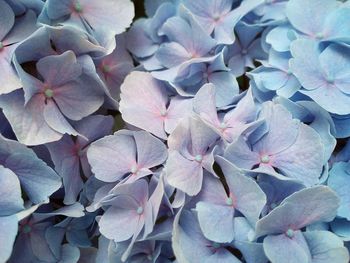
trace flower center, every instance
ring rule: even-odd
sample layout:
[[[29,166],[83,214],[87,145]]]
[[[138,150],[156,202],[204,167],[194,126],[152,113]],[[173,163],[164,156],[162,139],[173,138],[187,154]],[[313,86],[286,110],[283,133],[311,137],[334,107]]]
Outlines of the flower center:
[[[108,65],[103,65],[102,70],[104,73],[109,73],[111,71],[111,67]]]
[[[160,109],[160,114],[163,118],[164,117],[167,115],[167,111],[163,109],[161,111]]]
[[[292,30],[288,30],[287,33],[287,38],[291,41],[295,40],[296,38],[295,32]]]
[[[134,164],[131,168],[131,170],[130,170],[132,174],[136,174],[138,170],[138,168],[136,164]]]
[[[151,261],[153,260],[153,256],[152,255],[148,255],[147,258],[150,262]]]
[[[74,4],[74,8],[77,13],[81,13],[83,9],[80,2],[78,1],[77,0]]]
[[[260,162],[266,164],[270,162],[270,159],[268,155],[264,154],[265,155],[262,155],[260,160],[262,161]]]
[[[213,16],[213,20],[216,22],[218,22],[221,18],[221,14],[217,13],[216,12]]]
[[[288,229],[285,234],[290,238],[293,238],[294,236],[294,231],[292,229]]]
[[[0,50],[1,52],[4,48],[4,45],[0,40]]]
[[[48,98],[52,98],[54,94],[53,90],[49,88],[47,88],[44,92],[45,96]]]
[[[216,242],[213,242],[212,245],[212,247],[216,249],[220,248],[220,244]]]
[[[226,199],[226,203],[228,206],[232,206],[233,205],[233,201],[231,197],[229,197]]]
[[[335,80],[334,79],[333,77],[329,76],[326,78],[326,80],[329,84],[333,84]]]
[[[219,126],[220,128],[221,129],[226,129],[227,127],[226,123],[222,122],[222,124],[221,122]]]
[[[324,34],[321,32],[319,32],[315,35],[316,39],[320,39],[324,38]]]
[[[141,215],[144,211],[143,207],[139,206],[141,207],[138,207],[136,211],[138,215]]]
[[[196,155],[195,158],[195,159],[197,162],[201,162],[203,160],[203,156],[199,154],[200,155]]]
[[[24,234],[25,233],[26,234],[31,232],[32,229],[31,228],[29,225],[24,225],[22,230]]]
[[[246,49],[242,49],[241,52],[241,54],[246,55],[247,54],[247,50]]]

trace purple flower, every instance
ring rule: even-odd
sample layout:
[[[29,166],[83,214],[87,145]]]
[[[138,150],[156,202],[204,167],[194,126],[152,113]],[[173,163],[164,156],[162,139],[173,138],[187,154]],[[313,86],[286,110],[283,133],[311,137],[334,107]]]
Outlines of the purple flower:
[[[224,175],[228,188],[226,193],[223,184],[217,179],[211,176],[206,176],[202,190],[198,197],[199,202],[196,203],[196,208],[199,224],[205,237],[213,241],[220,243],[225,243],[232,242],[235,238],[234,234],[235,232],[233,221],[236,210],[245,216],[248,222],[253,225],[258,221],[261,212],[266,202],[266,197],[256,182],[244,174],[240,170],[223,158],[217,156],[217,161]]]
[[[120,110],[123,120],[132,125],[150,132],[162,139],[166,139],[167,137],[166,132],[169,133],[173,130],[179,121],[191,113],[192,105],[192,99],[186,99],[176,96],[169,99],[167,92],[167,88],[164,83],[153,78],[149,73],[141,72],[132,72],[125,80],[121,87],[121,93]]]
[[[74,258],[79,258],[79,249],[66,244],[62,246],[62,240],[58,240],[60,236],[55,236],[47,235],[48,231],[53,224],[51,218],[58,215],[75,218],[76,217],[80,217],[84,215],[83,210],[83,206],[77,203],[73,205],[64,207],[52,212],[42,213],[35,213],[28,217],[26,217],[19,222],[19,232],[14,246],[14,250],[9,262],[12,263],[34,261],[58,262],[66,257],[67,259],[74,260]]]
[[[21,192],[20,183],[16,175],[11,170],[4,167],[0,165],[0,192],[2,199],[0,202],[0,225],[3,230],[0,236],[0,244],[1,248],[0,257],[0,261],[4,262],[10,257],[15,239],[18,230],[18,226],[17,218],[15,214],[16,213],[24,209],[24,204],[21,196]]]
[[[192,196],[198,194],[201,189],[203,177],[203,170],[212,171],[212,167],[214,163],[213,149],[217,140],[219,137],[211,128],[207,126],[200,120],[193,118],[188,118],[179,123],[168,139],[169,153],[169,157],[166,164],[166,177],[169,184]]]
[[[310,38],[323,41],[340,41],[349,42],[350,27],[348,22],[350,18],[350,9],[339,6],[337,2],[328,0],[324,1],[320,0],[312,0],[305,2],[301,0],[292,0],[288,2],[286,9],[286,15],[291,24],[298,30]],[[317,13],[313,12],[318,9]]]
[[[218,113],[215,104],[215,99],[216,93],[214,85],[208,84],[202,87],[196,95],[194,101],[194,112],[199,115],[200,118],[217,132],[224,139],[229,142],[235,141],[238,137],[244,133],[248,133],[253,130],[261,124],[261,121],[257,121],[258,108],[255,103],[250,89],[246,94],[237,104],[235,108],[225,113]]]
[[[45,2],[45,6],[41,15],[42,20],[48,19],[50,23],[55,24],[62,21],[76,25],[88,31],[105,31],[109,34],[115,35],[124,32],[126,28],[130,26],[134,15],[134,6],[132,2],[128,0],[119,0],[115,1],[109,0],[104,0],[97,2],[90,0],[50,0]]]
[[[339,205],[339,200],[334,192],[325,186],[317,186],[310,188],[301,190],[288,197],[277,207],[264,217],[257,222],[256,229],[256,237],[266,236],[263,241],[264,250],[268,258],[273,262],[279,263],[288,261],[293,262],[318,262],[311,259],[320,257],[325,258],[329,261],[346,262],[349,260],[349,255],[339,238],[327,231],[320,231],[302,232],[303,227],[320,222],[329,222],[335,217],[337,209]],[[328,242],[329,239],[336,243]],[[338,252],[333,253],[334,250]]]
[[[164,192],[162,180],[150,196],[149,191],[148,181],[141,179],[132,183],[119,185],[111,191],[112,196],[102,202],[103,206],[107,205],[109,206],[99,222],[100,231],[104,236],[117,242],[125,241],[131,239],[128,247],[122,257],[123,262],[128,257],[135,242],[141,233],[145,237],[152,231],[157,218],[159,206]]]
[[[163,164],[167,157],[167,153],[165,145],[158,139],[144,131],[133,132],[125,130],[117,131],[114,135],[107,136],[93,143],[88,149],[87,156],[93,172],[96,178],[105,182],[114,182],[121,181],[130,183],[153,173],[151,169]]]
[[[233,33],[235,27],[239,20],[255,8],[264,2],[260,0],[247,0],[242,2],[240,6],[232,10],[234,2],[233,0],[226,0],[212,1],[208,0],[200,1],[183,0],[184,4],[193,14],[198,22],[201,26],[209,35],[212,34],[219,44],[231,44],[235,41],[235,37]]]
[[[259,131],[246,140],[242,137],[227,147],[224,156],[239,167],[247,169],[253,169],[257,167],[257,171],[270,172],[277,174],[275,169],[281,174],[291,178],[297,179],[307,186],[318,184],[323,166],[323,161],[324,147],[318,133],[313,129],[297,120],[292,118],[291,114],[281,105],[271,102],[267,102],[263,104],[260,118],[265,119],[266,125],[266,130]]]
[[[69,120],[80,120],[94,112],[101,106],[104,100],[104,92],[95,86],[92,78],[83,73],[82,65],[78,62],[73,52],[68,51],[60,55],[47,56],[39,60],[37,64],[37,69],[43,80],[40,80],[26,73],[23,73],[24,93],[25,101],[20,90],[7,95],[3,95],[0,99],[0,105],[3,109],[5,115],[8,119],[18,139],[22,142],[28,145],[36,145],[59,140],[65,134],[79,135],[78,133],[71,125]],[[83,96],[84,100],[76,99]]]
[[[274,51],[272,48],[269,52],[269,57],[267,62],[262,61],[263,65],[259,67],[248,74],[253,78],[258,89],[262,91],[269,90],[275,91],[277,95],[282,97],[289,98],[293,96],[301,87],[301,86],[297,78],[293,75],[289,66],[289,62],[291,55],[287,52],[282,53]]]
[[[235,29],[238,37],[234,43],[228,47],[227,52],[225,55],[225,59],[229,67],[234,75],[238,77],[245,73],[247,68],[255,68],[254,60],[259,59],[263,59],[266,57],[266,53],[264,51],[261,46],[261,39],[256,36],[261,32],[261,28],[257,27],[253,27],[247,26],[243,23],[237,25]]]
[[[34,12],[30,10],[26,12],[23,16],[19,18],[15,18],[15,14],[9,5],[4,0],[0,0],[0,77],[2,80],[2,84],[0,90],[0,94],[5,94],[13,91],[17,89],[21,88],[21,83],[12,65],[12,59],[13,53],[17,46],[18,46],[18,42],[22,41],[37,29],[36,22],[36,16]]]
[[[329,112],[341,115],[345,115],[350,113],[350,91],[348,87],[350,73],[349,69],[350,59],[350,53],[348,48],[344,46],[333,44],[331,44],[322,50],[318,43],[312,40],[300,39],[292,43],[291,50],[293,57],[290,62],[291,72],[297,77],[304,89],[299,91],[309,97]],[[337,63],[332,63],[332,61],[337,61]],[[339,103],[334,103],[336,101]]]
[[[32,150],[19,143],[16,141],[6,139],[0,136],[0,162],[2,166],[12,171],[17,176],[22,188],[32,203],[37,204],[47,200],[53,193],[59,189],[61,185],[61,181],[58,175],[49,167],[43,161],[38,158]],[[16,190],[13,189],[15,195]]]
[[[341,162],[337,163],[335,163],[329,173],[329,177],[327,183],[327,185],[335,191],[340,199],[340,205],[338,209],[337,216],[344,218],[350,221],[350,209],[348,205],[349,204],[350,196],[348,189],[350,184],[350,176],[349,163]]]
[[[127,52],[126,47],[124,35],[118,35],[116,38],[117,46],[114,51],[110,54],[101,58],[98,58],[94,60],[96,67],[97,72],[99,76],[106,86],[110,94],[108,94],[112,99],[111,105],[112,104],[118,105],[117,104],[120,98],[120,87],[124,80],[126,76],[130,73],[134,66],[133,61],[129,53]]]
[[[106,135],[110,134],[113,124],[113,119],[109,116],[94,115],[85,118],[75,124],[75,127],[84,137],[79,136],[75,141],[70,136],[66,135],[59,141],[47,144],[46,145],[49,151],[56,170],[63,180],[63,185],[65,190],[64,203],[69,204],[76,202],[78,196],[84,185],[83,179],[81,176],[81,171],[88,178],[91,174],[91,169],[88,163],[87,156],[87,149],[92,142]]]

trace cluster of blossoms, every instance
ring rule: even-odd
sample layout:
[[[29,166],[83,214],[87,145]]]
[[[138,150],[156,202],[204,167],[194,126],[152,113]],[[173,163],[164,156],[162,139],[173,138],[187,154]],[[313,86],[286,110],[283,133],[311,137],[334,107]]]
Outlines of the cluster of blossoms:
[[[115,263],[119,262],[238,263],[348,263],[350,244],[350,139],[350,66],[350,2],[332,0],[144,0],[146,16],[133,21],[136,9],[130,0],[0,0],[0,263]]]

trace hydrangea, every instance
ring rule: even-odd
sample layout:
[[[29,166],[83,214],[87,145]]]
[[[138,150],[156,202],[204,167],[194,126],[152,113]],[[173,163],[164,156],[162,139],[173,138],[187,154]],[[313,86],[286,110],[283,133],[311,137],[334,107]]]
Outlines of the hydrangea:
[[[242,136],[233,143],[226,148],[225,157],[240,167],[247,169],[253,169],[256,167],[258,171],[271,172],[279,172],[284,175],[298,180],[302,182],[307,186],[317,184],[322,171],[323,163],[323,145],[319,135],[311,128],[297,120],[293,119],[289,112],[280,105],[267,102],[262,105],[260,117],[264,119],[267,127],[259,134],[259,130],[254,134],[252,134],[246,141]],[[285,128],[285,132],[282,135],[280,128],[282,124]],[[313,144],[308,146],[306,144],[307,141],[313,141]]]
[[[131,182],[153,173],[152,172],[151,168],[156,167],[164,163],[167,157],[167,153],[166,148],[162,142],[148,133],[143,131],[133,132],[122,130],[113,135],[105,137],[93,143],[88,151],[88,158],[91,168],[97,179],[107,182],[116,182],[126,178],[126,182]],[[109,153],[104,159],[103,156],[107,152]]]
[[[350,1],[336,0],[142,0],[0,0],[0,211],[0,262],[19,263],[33,262],[48,263],[146,262],[161,263],[231,262],[262,263],[348,263],[350,243],[350,165],[350,116],[349,85]]]
[[[173,131],[178,121],[191,113],[192,104],[192,100],[177,96],[171,97],[168,95],[166,86],[161,82],[153,78],[149,73],[139,72],[132,72],[125,80],[121,88],[120,110],[122,117],[127,123],[150,132],[160,138],[165,139],[167,138],[167,134]],[[137,96],[138,92],[143,92],[144,96]],[[140,105],[145,105],[145,107],[140,107]]]
[[[4,262],[11,256],[12,248],[18,229],[18,222],[19,218],[18,213],[25,210],[24,202],[21,196],[25,194],[32,204],[40,204],[47,201],[52,194],[59,189],[61,185],[61,181],[58,175],[40,159],[36,156],[34,152],[16,141],[6,139],[0,135],[0,164],[1,184],[0,193],[2,197],[0,204],[1,211],[0,214],[0,223],[4,230],[0,236],[0,242],[2,249],[0,255],[0,261]]]
[[[85,178],[91,177],[91,169],[87,160],[87,150],[92,142],[110,133],[113,125],[113,119],[109,116],[94,115],[83,119],[75,124],[76,130],[78,130],[81,135],[74,141],[70,136],[66,135],[60,140],[46,145],[50,153],[51,158],[54,164],[55,169],[62,178],[65,190],[65,194],[63,202],[66,204],[71,204],[76,202],[78,196],[84,185],[83,179],[80,174],[83,173]]]
[[[301,86],[297,78],[293,75],[289,65],[289,61],[291,58],[291,54],[288,52],[277,52],[272,49],[269,52],[269,56],[268,61],[262,61],[263,65],[249,73],[252,78],[257,86],[259,90],[263,90],[268,91],[268,90],[275,91],[277,95],[282,97],[289,98],[293,96],[296,92],[300,90]]]
[[[257,222],[255,236],[258,237],[265,236],[263,243],[266,256],[273,262],[285,262],[286,260],[292,262],[317,262],[318,258],[328,259],[328,261],[345,262],[348,253],[336,235],[326,231],[312,231],[304,233],[300,230],[304,227],[316,223],[333,221],[339,204],[339,200],[335,194],[328,188],[324,186],[316,186],[296,192],[288,197],[277,207],[264,217]]]
[[[202,187],[203,175],[203,170],[212,171],[212,167],[214,163],[214,159],[213,155],[214,147],[219,136],[214,131],[208,127],[200,120],[193,118],[184,119],[176,128],[168,138],[169,154],[166,166],[167,181],[171,185],[191,196],[198,194]]]
[[[20,42],[33,33],[36,29],[36,14],[32,10],[28,10],[22,17],[16,18],[14,12],[6,1],[2,0],[0,2],[0,18],[1,16],[0,25],[0,67],[2,83],[0,91],[0,94],[8,93],[17,89],[21,88],[21,84],[12,64],[12,57],[13,53],[19,42]]]
[[[78,248],[69,244],[61,245],[60,239],[60,235],[52,235],[49,230],[53,223],[49,219],[54,216],[63,216],[75,218],[83,216],[83,206],[77,203],[77,204],[71,206],[63,207],[55,211],[49,212],[37,213],[37,212],[21,220],[19,224],[19,231],[16,242],[14,246],[14,252],[8,262],[44,261],[53,262],[62,260],[73,260],[79,258],[80,253]]]
[[[233,241],[235,237],[234,220],[235,210],[239,211],[247,220],[250,224],[254,225],[257,221],[266,201],[265,195],[256,183],[252,179],[248,177],[225,159],[221,157],[217,159],[227,184],[228,191],[227,195],[222,184],[217,180],[208,177],[199,196],[200,201],[196,204],[196,208],[199,224],[205,237],[213,241],[220,243],[228,243]]]
[[[236,107],[228,111],[218,112],[215,105],[216,90],[215,86],[209,84],[203,86],[194,99],[193,111],[210,127],[214,130],[223,138],[228,142],[234,142],[241,134],[248,134],[260,125],[261,121],[257,119],[258,109],[252,96],[251,90],[249,90],[241,100],[237,103]]]
[[[120,0],[116,1],[108,0],[104,0],[97,3],[95,1],[87,0],[50,0],[45,2],[45,4],[39,18],[40,21],[51,25],[64,24],[68,24],[76,26],[92,34],[98,40],[104,43],[113,42],[114,35],[124,32],[126,28],[130,26],[134,13],[134,8],[133,3],[129,0]]]
[[[339,45],[333,44],[330,45],[323,50],[319,50],[317,43],[311,40],[300,40],[293,42],[291,49],[293,57],[290,62],[291,70],[297,77],[300,81],[305,90],[301,91],[304,94],[308,96],[329,112],[341,115],[349,114],[348,103],[349,97],[347,87],[347,67],[347,63],[349,63],[349,53],[348,49]],[[329,61],[337,61],[337,64],[329,64]],[[334,105],[334,101],[342,102],[339,104]],[[307,61],[305,59],[307,54]]]

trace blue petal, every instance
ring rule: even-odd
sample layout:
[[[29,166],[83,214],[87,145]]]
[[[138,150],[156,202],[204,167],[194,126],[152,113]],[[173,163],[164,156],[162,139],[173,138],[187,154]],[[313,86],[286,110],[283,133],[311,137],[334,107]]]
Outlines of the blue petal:
[[[0,216],[9,216],[14,214],[24,209],[23,201],[21,197],[21,192],[20,183],[16,175],[10,170],[0,165],[0,194],[2,197],[0,201]]]
[[[46,145],[50,153],[51,158],[55,165],[55,169],[58,173],[63,179],[63,183],[65,190],[64,204],[73,204],[77,199],[77,197],[83,186],[83,182],[80,173],[79,161],[78,154],[76,151],[75,144],[73,144],[73,140],[68,136],[64,136],[60,141],[52,143]]]
[[[16,216],[9,216],[7,217],[0,217],[0,226],[1,230],[0,239],[0,248],[1,246],[0,255],[0,262],[6,262],[9,257],[10,257],[15,239],[17,234],[18,226],[18,224]]]
[[[4,38],[9,32],[13,26],[15,21],[15,17],[13,12],[10,6],[3,0],[1,0],[0,3],[0,40],[1,42]]]
[[[337,8],[337,2],[330,0],[311,0],[307,2],[300,0],[292,0],[287,3],[286,13],[289,20],[294,27],[300,31],[311,36],[314,36],[318,33],[323,31],[324,24],[328,15]],[[317,10],[317,13],[314,12]]]
[[[324,28],[325,35],[324,40],[328,41],[328,40],[336,42],[344,42],[349,43],[350,41],[349,35],[350,33],[349,18],[350,20],[350,10],[349,8],[345,8],[339,7],[341,8],[337,8],[334,12],[332,12],[327,16]]]
[[[350,209],[348,203],[349,205],[350,199],[350,194],[348,190],[350,186],[350,167],[348,163],[342,162],[338,162],[340,163],[335,163],[329,173],[329,176],[327,184],[330,187],[336,192],[340,199],[340,206],[338,209],[337,215],[343,218],[350,220]]]
[[[171,42],[175,42],[181,45],[193,56],[200,57],[206,55],[215,45],[215,41],[202,30],[193,19],[189,22],[179,17],[173,17],[168,19],[162,27],[161,32],[167,36]]]
[[[64,244],[62,247],[62,251],[61,260],[60,259],[59,263],[67,263],[78,262],[78,261],[80,257],[80,252],[79,248],[73,246],[69,244]]]
[[[339,205],[339,200],[337,196],[329,187],[323,186],[314,186],[316,187],[307,188],[294,193],[288,197],[276,208],[269,213],[269,214],[258,221],[256,227],[256,235],[257,237],[269,234],[277,234],[284,233],[290,229],[294,230],[298,230],[310,224],[321,222],[329,222],[333,220],[336,214],[337,209]]]
[[[330,262],[345,263],[349,262],[349,253],[347,249],[344,245],[342,240],[334,234],[328,231],[308,231],[303,234],[308,244],[312,258],[312,263],[326,263]]]
[[[264,193],[260,188],[256,182],[247,176],[243,174],[241,170],[225,159],[219,156],[216,159],[225,176],[230,193],[229,194],[233,202],[233,206],[245,216],[251,224],[255,224],[258,220],[261,212],[266,203],[266,197]]]
[[[7,45],[17,43],[24,40],[34,32],[38,27],[37,23],[36,22],[37,19],[35,14],[32,10],[28,10],[25,15],[17,19],[15,24],[11,31],[10,32],[6,37],[4,40],[6,46]]]
[[[0,97],[0,106],[3,110],[4,114],[10,123],[13,130],[19,142],[29,145],[37,145],[59,140],[64,135],[52,129],[46,122],[43,115],[44,99],[39,96],[34,96],[28,104],[24,107],[24,95],[22,89]]]
[[[203,233],[206,238],[215,242],[222,243],[228,243],[232,241],[234,237],[233,224],[234,209],[230,206],[219,205],[213,204],[206,202],[198,202],[196,205],[196,210],[198,214],[198,220]]]
[[[288,24],[289,25],[283,25],[276,27],[269,32],[266,37],[266,42],[270,44],[274,50],[281,52],[289,51],[291,42],[293,41],[295,37],[295,33],[292,27]]]
[[[55,0],[51,0],[46,2],[46,10],[47,14],[50,18],[51,19],[57,19],[63,16],[67,15],[71,13],[71,9],[70,9],[72,2],[71,0],[65,0],[59,1]]]
[[[57,190],[58,190],[61,185],[61,181],[57,174],[41,160],[37,158],[33,151],[15,141],[12,141],[0,138],[1,158],[5,158],[4,166],[12,170],[18,177],[23,188],[32,202],[36,204],[47,200],[47,198]]]
[[[264,239],[263,244],[266,255],[270,260],[270,261],[274,263],[295,262],[311,262],[311,257],[310,252],[305,239],[300,231],[296,231],[298,232],[294,232],[294,237],[290,238],[284,234],[275,236],[268,236]]]
[[[58,86],[62,86],[62,85],[79,77],[82,73],[82,68],[80,64],[78,64],[75,55],[72,51],[68,51],[60,55],[52,56],[48,56],[43,58],[38,61],[37,65],[37,69],[40,74],[44,79],[47,85],[51,88]]]

